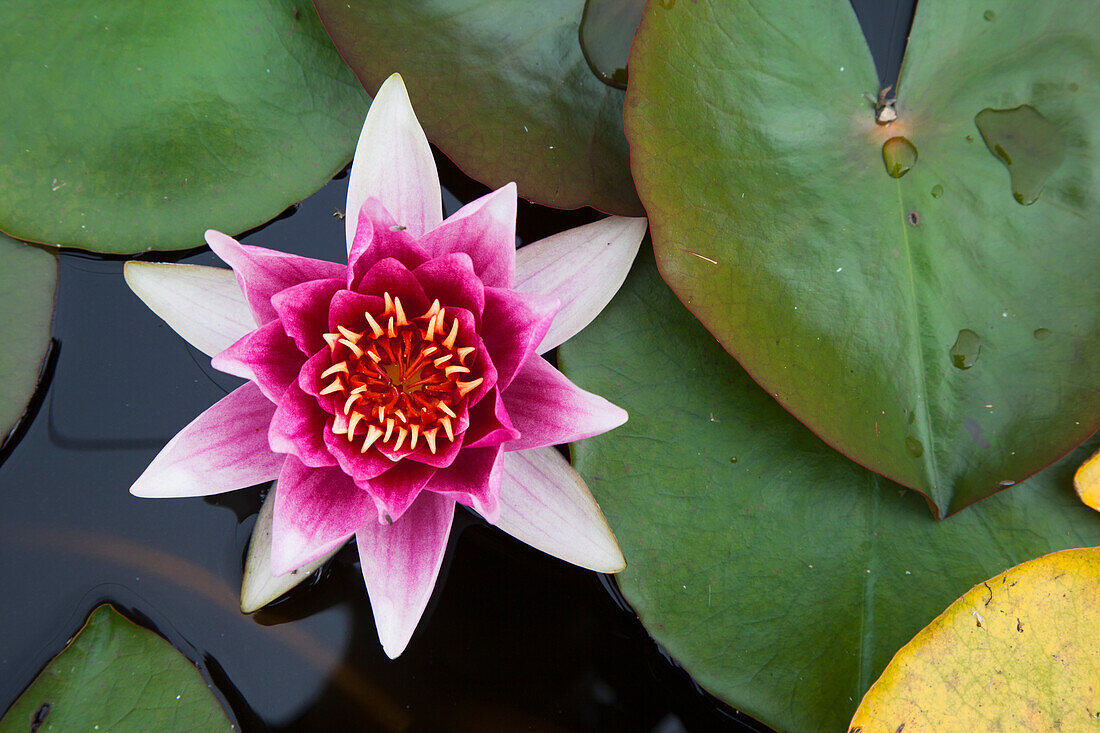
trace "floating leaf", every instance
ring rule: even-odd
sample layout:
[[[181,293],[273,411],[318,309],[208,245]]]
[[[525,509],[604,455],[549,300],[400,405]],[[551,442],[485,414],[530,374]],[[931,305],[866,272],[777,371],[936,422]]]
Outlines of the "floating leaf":
[[[897,92],[897,121],[883,126],[874,121],[875,71],[849,2],[782,2],[762,8],[741,0],[727,3],[649,3],[632,50],[626,118],[634,174],[650,217],[660,272],[680,298],[766,390],[826,441],[863,465],[929,496],[941,517],[1025,478],[1062,456],[1100,427],[1100,402],[1095,365],[1100,362],[1100,261],[1095,252],[1100,219],[1094,145],[1100,134],[1100,72],[1100,24],[1080,22],[1093,11],[1085,0],[1041,7],[1018,0],[919,2]],[[1010,151],[1013,171],[986,146],[979,127],[983,110],[1011,111],[1028,104],[1040,115],[1011,115],[990,126],[990,141]],[[956,342],[973,352],[976,362],[952,350]]]
[[[0,374],[4,375],[0,394],[0,445],[17,424],[36,388],[40,372],[49,347],[57,276],[57,253],[22,243],[0,235],[0,315]]]
[[[372,93],[395,70],[405,78],[414,107],[429,138],[471,176],[493,188],[515,180],[523,198],[564,209],[590,205],[609,214],[642,215],[629,170],[627,145],[622,130],[623,92],[600,82],[588,67],[577,38],[585,1],[519,3],[509,0],[432,0],[422,2],[316,0],[316,5],[336,47]]]
[[[24,733],[28,731],[156,731],[166,733],[197,733],[209,731],[231,731],[236,729],[196,668],[164,639],[124,618],[108,605],[102,605],[92,612],[84,627],[63,651],[42,672],[0,720],[0,733]]]
[[[234,233],[259,225],[319,188],[350,159],[369,100],[329,43],[310,3],[287,0],[227,0],[219,4],[71,1],[29,6],[23,3],[0,3],[0,55],[5,77],[5,102],[0,107],[0,230],[23,239],[115,253],[201,246],[206,227]]]
[[[860,733],[894,733],[899,730],[968,731],[1020,731],[1095,730],[1100,720],[1100,704],[1095,686],[1100,679],[1100,648],[1095,641],[1100,624],[1100,547],[1062,551],[1023,563],[972,588],[901,649],[865,696],[849,728]]]
[[[1081,501],[1091,508],[1100,511],[1100,450],[1079,467],[1074,476],[1074,486]]]
[[[631,419],[621,429],[573,445],[575,465],[591,487],[619,541],[628,565],[617,581],[649,631],[707,690],[777,729],[795,731],[843,730],[862,696],[894,653],[966,588],[1025,560],[1065,547],[1100,545],[1100,520],[1069,491],[1072,472],[1083,456],[1082,450],[1015,489],[1001,493],[943,522],[930,517],[919,495],[858,466],[825,445],[758,387],[659,280],[652,258],[643,256],[617,297],[593,324],[559,348],[559,364],[579,386],[606,395],[628,411]]]

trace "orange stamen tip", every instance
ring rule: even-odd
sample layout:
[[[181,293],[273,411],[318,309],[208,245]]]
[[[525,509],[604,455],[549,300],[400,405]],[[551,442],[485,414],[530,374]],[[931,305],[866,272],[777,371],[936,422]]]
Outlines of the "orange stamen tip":
[[[381,337],[383,333],[383,329],[371,315],[369,312],[365,312],[364,315],[372,331],[374,337],[377,338]]]
[[[348,432],[347,434],[349,442],[353,440],[356,427],[359,422],[365,418],[365,415],[357,411],[352,413],[351,413],[348,425]]]
[[[372,347],[372,349],[367,349],[366,354],[370,359],[376,363],[381,363],[381,357],[377,354],[375,352]]]
[[[321,396],[336,392],[343,391],[344,387],[342,380],[338,376],[333,382],[319,392]]]
[[[409,447],[411,450],[415,450],[418,439],[420,426],[414,423],[410,428],[410,442]]]
[[[464,363],[467,356],[473,352],[476,351],[476,347],[470,346],[457,349],[457,352],[460,363]]]
[[[358,402],[362,398],[357,394],[351,394],[346,401],[344,405],[343,411],[345,415],[349,414],[353,405]],[[354,413],[358,415],[360,413]]]
[[[362,337],[364,334],[351,331],[343,326],[338,325],[337,329],[343,337],[356,344]]]
[[[436,437],[438,430],[438,426],[424,432],[424,437],[428,445],[430,452],[434,455],[436,452]]]
[[[386,427],[384,436],[382,440],[385,442],[389,440],[394,428],[394,422],[393,418],[388,418],[386,421]]]
[[[458,389],[460,397],[464,397],[468,393],[482,384],[485,378],[479,378],[469,382],[458,381],[456,385]]]
[[[392,316],[388,319],[388,323],[386,331],[386,335],[390,338],[396,338],[396,333],[395,328],[394,317]]]
[[[453,348],[458,335],[459,327],[459,323],[457,318],[455,318],[451,329],[447,337],[443,340],[442,344],[445,348],[449,349]]]
[[[378,406],[377,410],[378,418],[379,422],[383,422],[385,419],[385,408],[382,406]]]
[[[451,418],[456,418],[457,416],[445,403],[441,402],[437,402],[436,407],[447,415]]]
[[[388,292],[384,292],[384,310],[383,317],[388,316],[392,314],[394,310],[394,306],[392,297]]]
[[[458,365],[448,366],[444,371],[446,376],[451,377],[457,374],[466,374],[471,371],[466,367]]]
[[[453,426],[452,426],[450,418],[445,416],[446,417],[441,418],[440,421],[446,433],[449,440],[453,442],[454,440]]]
[[[432,315],[427,326],[424,339],[429,341],[434,340],[437,322],[437,315]]]
[[[429,356],[437,351],[438,351],[438,347],[433,345],[422,350],[421,352],[422,356],[428,357]]]
[[[394,298],[396,322],[396,326],[404,326],[409,324],[400,302],[399,298]]]
[[[331,366],[319,375],[323,379],[337,373],[341,373],[348,374],[349,372],[348,366],[346,361],[343,361]]]
[[[429,317],[433,316],[440,311],[441,307],[439,299],[435,299],[429,309],[425,313],[423,317]]]
[[[329,346],[331,350],[335,350],[336,345],[340,338],[340,333],[323,333],[323,338]]]
[[[359,386],[352,390],[351,390],[350,394],[355,395],[361,394],[367,391],[368,387],[364,384]]]
[[[404,441],[408,434],[407,430],[403,428],[398,428],[398,436],[394,444],[393,451],[399,451],[403,445]]]
[[[398,419],[400,419],[402,423],[408,423],[408,421],[404,414],[401,410],[395,410],[394,413]]]
[[[433,361],[434,367],[440,368],[441,366],[452,358],[452,354],[446,354],[446,355],[437,359]]]
[[[361,446],[360,453],[365,453],[378,439],[383,434],[381,429],[374,425],[370,425],[362,447]]]
[[[350,350],[354,353],[357,358],[361,358],[364,353],[362,349],[355,343],[348,339],[343,338],[339,340],[339,343],[344,345]]]

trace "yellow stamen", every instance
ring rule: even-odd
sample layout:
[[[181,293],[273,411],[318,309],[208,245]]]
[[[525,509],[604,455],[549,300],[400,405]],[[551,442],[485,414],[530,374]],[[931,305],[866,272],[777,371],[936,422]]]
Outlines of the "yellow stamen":
[[[434,340],[436,329],[437,315],[433,315],[430,319],[424,336],[425,340],[431,341]]]
[[[378,418],[379,422],[384,422],[385,418],[384,406],[378,406],[377,410]]]
[[[423,317],[429,317],[433,316],[438,313],[441,307],[439,299],[435,299],[432,304],[430,308],[425,313]]]
[[[469,382],[458,381],[456,385],[458,389],[460,397],[463,397],[471,391],[481,385],[485,378],[479,378]]]
[[[451,354],[446,354],[446,355],[437,359],[433,361],[435,367],[439,368],[445,363],[451,359],[453,355]]]
[[[344,387],[341,380],[338,376],[332,383],[320,391],[319,395],[327,395],[336,392],[343,391]]]
[[[407,423],[408,421],[404,414],[401,410],[395,410],[394,413],[401,421],[403,423]]]
[[[386,420],[386,428],[385,433],[383,439],[383,443],[389,440],[394,428],[394,421],[391,417]]]
[[[445,416],[446,417],[441,418],[440,422],[443,426],[449,440],[454,441],[453,429],[450,418]]]
[[[364,314],[375,338],[379,338],[383,333],[383,329],[371,315],[369,312],[365,312]]]
[[[453,349],[459,330],[459,322],[457,318],[454,318],[451,330],[447,337],[443,340],[442,345],[448,349]]]
[[[334,374],[339,373],[349,374],[349,370],[346,361],[344,361],[331,366],[323,372],[321,373],[320,378],[324,379]]]
[[[354,395],[363,393],[368,390],[368,386],[364,384],[359,386],[352,390],[351,390],[350,394]]]
[[[388,320],[387,330],[386,333],[389,338],[396,338],[395,325],[394,318],[392,315]]]
[[[398,436],[393,448],[394,451],[399,451],[401,448],[408,433],[406,429],[402,428],[398,428]]]
[[[334,351],[337,343],[340,338],[340,333],[327,333],[323,334],[323,338],[329,346],[331,351]]]
[[[420,426],[414,423],[410,426],[411,434],[409,449],[415,450],[418,439]]]
[[[346,401],[343,410],[344,414],[349,414],[352,406],[362,398],[357,394],[351,394]]]
[[[381,358],[378,354],[377,355],[372,347],[366,351],[366,355],[373,361],[376,363],[381,363]]]
[[[362,338],[363,334],[354,332],[338,324],[337,329],[343,337],[354,343],[356,343]]]
[[[465,374],[471,371],[466,367],[458,365],[448,366],[444,371],[446,376],[451,377],[457,374]]]
[[[366,417],[360,412],[356,411],[351,413],[348,425],[348,440],[351,441],[354,439],[354,434],[358,423]]]
[[[422,356],[427,357],[439,350],[437,346],[431,346],[422,350],[421,353]]]
[[[436,437],[438,430],[438,426],[429,430],[425,431],[424,436],[425,439],[428,444],[430,452],[434,455],[436,452]]]
[[[373,424],[368,427],[368,431],[360,451],[361,453],[365,453],[370,447],[375,442],[382,436],[382,430]]]
[[[354,353],[357,358],[361,358],[364,353],[362,349],[355,343],[347,339],[340,339],[339,343],[344,345],[350,350]]]
[[[464,363],[466,357],[472,352],[476,351],[476,347],[470,346],[457,349],[457,352],[460,363]]]
[[[388,316],[392,314],[394,309],[393,302],[392,298],[388,292],[384,292],[384,310],[383,317]]]
[[[457,417],[455,413],[445,404],[442,402],[437,402],[436,407],[452,418]]]
[[[398,298],[394,298],[396,322],[396,326],[403,326],[408,325],[408,321]]]

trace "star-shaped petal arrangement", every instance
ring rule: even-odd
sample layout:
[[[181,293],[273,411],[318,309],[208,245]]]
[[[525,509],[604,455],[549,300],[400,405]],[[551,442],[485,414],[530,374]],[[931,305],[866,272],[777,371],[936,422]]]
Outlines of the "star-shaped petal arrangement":
[[[426,607],[441,567],[457,501],[526,543],[593,571],[616,572],[626,566],[617,543],[583,481],[553,446],[608,431],[627,420],[624,410],[574,385],[541,356],[589,324],[621,285],[646,231],[645,219],[612,217],[515,249],[516,189],[511,183],[472,202],[444,220],[435,162],[398,74],[381,87],[367,115],[349,178],[346,266],[241,244],[219,232],[207,231],[207,242],[232,269],[130,261],[125,268],[126,281],[140,298],[192,345],[210,355],[215,368],[250,380],[196,418],[172,439],[130,489],[138,497],[206,496],[278,479],[254,531],[241,606],[250,611],[293,585],[354,535],[383,650],[393,659],[405,649]]]

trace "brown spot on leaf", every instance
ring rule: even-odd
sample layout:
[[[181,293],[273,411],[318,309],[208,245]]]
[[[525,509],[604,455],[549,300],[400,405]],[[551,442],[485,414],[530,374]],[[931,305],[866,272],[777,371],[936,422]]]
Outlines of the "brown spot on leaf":
[[[913,226],[919,226],[920,222],[920,217],[917,211],[912,211],[908,213],[907,218],[908,223]]]
[[[51,704],[48,702],[44,702],[36,712],[31,722],[30,733],[36,733],[44,723],[49,714],[51,709]]]

